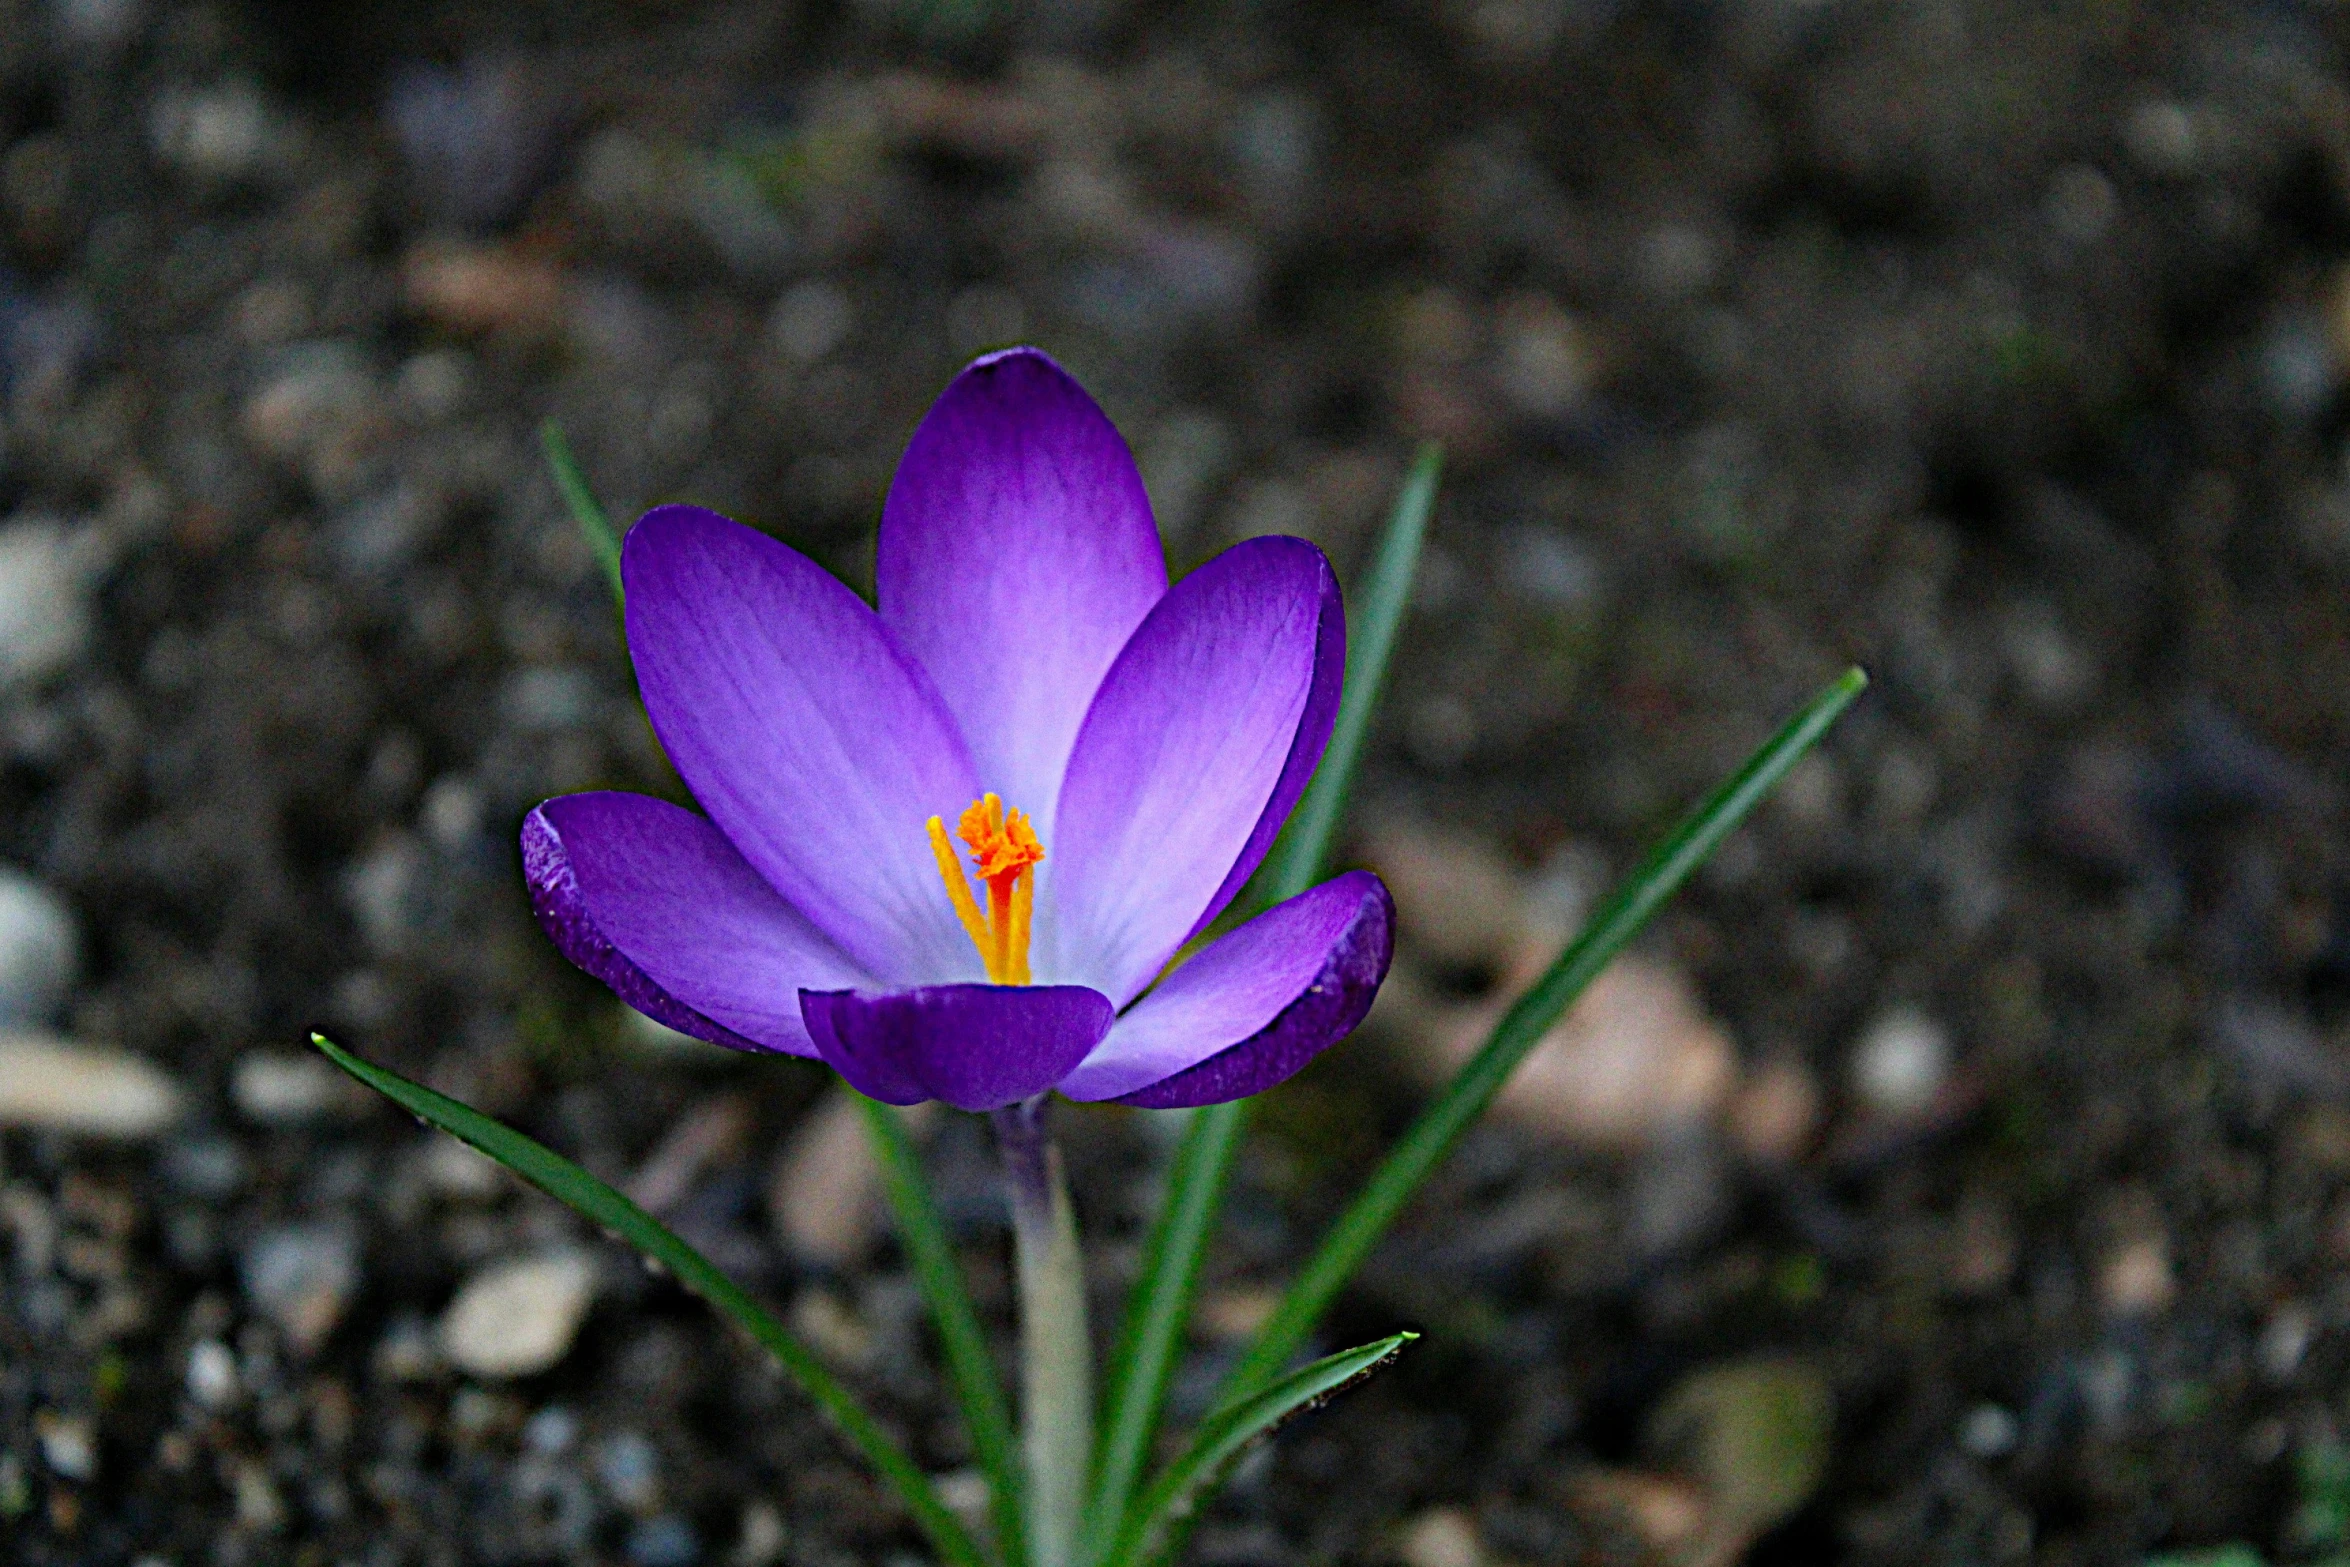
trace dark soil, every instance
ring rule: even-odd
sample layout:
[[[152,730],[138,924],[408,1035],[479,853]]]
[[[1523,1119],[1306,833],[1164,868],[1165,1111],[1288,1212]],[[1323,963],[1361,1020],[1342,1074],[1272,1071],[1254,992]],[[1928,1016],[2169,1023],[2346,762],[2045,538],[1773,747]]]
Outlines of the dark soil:
[[[1465,1508],[1492,1562],[1636,1560],[1639,1530],[1588,1506],[1590,1476],[1657,1465],[1640,1432],[1691,1368],[1766,1350],[1817,1368],[1838,1410],[1826,1479],[1749,1561],[2105,1563],[2236,1538],[2297,1560],[2294,1466],[2338,1449],[2350,1352],[2350,449],[2350,37],[2331,6],[1500,0],[1300,6],[890,0],[788,4],[0,0],[0,511],[85,520],[107,549],[96,641],[68,671],[0,698],[0,854],[65,893],[88,932],[67,1030],[166,1066],[195,1109],[157,1141],[0,1135],[12,1253],[0,1306],[0,1538],[11,1561],[45,1563],[890,1562],[920,1542],[794,1391],[695,1302],[607,1246],[598,1304],[554,1371],[494,1384],[434,1364],[429,1326],[476,1265],[579,1232],[551,1202],[436,1165],[431,1136],[383,1107],[259,1119],[231,1085],[322,1026],[620,1178],[716,1099],[738,1119],[668,1210],[735,1273],[832,1339],[929,1469],[969,1463],[892,1248],[828,1273],[778,1239],[767,1171],[826,1081],[812,1066],[656,1050],[535,932],[520,891],[513,828],[539,798],[592,785],[676,791],[635,705],[604,582],[545,477],[536,428],[555,414],[615,512],[687,497],[757,522],[864,582],[880,494],[915,418],[969,353],[1015,337],[1047,346],[1096,392],[1141,453],[1179,563],[1253,531],[1309,532],[1350,577],[1417,440],[1447,444],[1446,491],[1362,794],[1366,810],[1473,832],[1528,869],[1579,857],[1617,868],[1844,663],[1877,678],[1823,755],[1661,922],[1648,950],[1692,976],[1746,1059],[1825,1094],[1825,1126],[1776,1161],[1710,1138],[1694,1161],[1582,1153],[1521,1127],[1480,1132],[1335,1314],[1333,1344],[1415,1324],[1414,1353],[1247,1467],[1195,1541],[1210,1563],[1386,1561],[1428,1508]],[[1408,1024],[1385,1022],[1267,1102],[1209,1283],[1227,1303],[1280,1278],[1416,1101]],[[1109,1302],[1149,1195],[1145,1116],[1064,1114]],[[1918,1113],[1888,1119],[1852,1087],[1856,1040],[1897,1004],[1947,1030],[1953,1063]],[[948,1118],[930,1148],[990,1320],[1007,1330],[1002,1223],[978,1126]],[[356,1258],[314,1343],[267,1293],[270,1256]],[[1208,1334],[1178,1396],[1195,1409],[1229,1340]],[[206,1399],[191,1373],[225,1348],[234,1390]],[[1491,973],[1423,963],[1423,982],[1475,993]]]

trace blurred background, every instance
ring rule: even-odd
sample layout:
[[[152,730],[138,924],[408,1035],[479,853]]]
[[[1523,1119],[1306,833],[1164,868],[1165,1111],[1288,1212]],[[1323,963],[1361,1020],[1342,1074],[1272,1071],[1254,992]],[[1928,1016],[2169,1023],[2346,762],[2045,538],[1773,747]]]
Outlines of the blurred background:
[[[964,1506],[975,1482],[850,1120],[812,1065],[734,1058],[643,1025],[553,954],[526,914],[513,831],[531,803],[584,786],[677,791],[636,706],[605,585],[545,474],[536,428],[557,416],[613,511],[692,498],[768,528],[863,586],[890,469],[921,410],[973,352],[1035,341],[1084,379],[1133,442],[1178,567],[1257,532],[1310,535],[1351,579],[1417,442],[1445,443],[1444,496],[1345,854],[1389,876],[1405,919],[1397,974],[1367,1028],[1263,1104],[1175,1400],[1190,1415],[1351,1183],[1638,849],[1847,661],[1874,690],[1543,1049],[1342,1303],[1330,1342],[1418,1326],[1411,1355],[1253,1460],[1195,1538],[1202,1563],[1542,1567],[1581,1563],[2113,1563],[2238,1540],[2271,1562],[2321,1561],[2350,1540],[2350,889],[2342,784],[2350,747],[2350,104],[2335,6],[1988,0],[1221,0],[0,1],[0,1541],[18,1563],[913,1567],[918,1541],[792,1390],[694,1302],[483,1162],[346,1087],[302,1046],[311,1026],[527,1128],[661,1211],[851,1372]],[[1108,1315],[1151,1200],[1164,1116],[1064,1113]],[[990,1323],[1007,1327],[1003,1218],[977,1123],[939,1114],[928,1152]]]

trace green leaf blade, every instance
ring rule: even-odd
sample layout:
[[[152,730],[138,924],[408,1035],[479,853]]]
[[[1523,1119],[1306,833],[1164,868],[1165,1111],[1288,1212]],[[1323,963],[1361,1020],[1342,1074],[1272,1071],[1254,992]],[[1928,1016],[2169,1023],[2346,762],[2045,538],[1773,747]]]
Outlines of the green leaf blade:
[[[1250,1116],[1247,1100],[1193,1110],[1173,1161],[1163,1204],[1152,1225],[1112,1361],[1082,1561],[1098,1561],[1118,1535],[1157,1433],[1208,1243],[1219,1216],[1230,1166]],[[1351,617],[1344,688],[1330,741],[1303,798],[1251,888],[1252,902],[1265,907],[1311,889],[1326,866],[1413,590],[1441,473],[1441,449],[1432,443],[1422,448],[1400,489]]]
[[[1160,1551],[1171,1526],[1180,1524],[1241,1452],[1295,1415],[1326,1400],[1381,1368],[1418,1335],[1403,1331],[1377,1342],[1324,1358],[1294,1372],[1202,1424],[1182,1454],[1165,1469],[1134,1506],[1106,1560],[1106,1567],[1140,1567]]]
[[[1867,685],[1866,675],[1855,667],[1824,689],[1684,819],[1594,914],[1583,931],[1499,1022],[1487,1040],[1408,1129],[1324,1240],[1226,1379],[1216,1407],[1231,1408],[1273,1380],[1412,1198],[1547,1030],[1600,972],[1822,736]]]
[[[557,421],[550,417],[541,426],[541,445],[557,489],[606,576],[616,604],[624,609],[625,597],[621,566],[621,536],[588,484]]]
[[[1007,1567],[1022,1567],[1026,1560],[1025,1473],[1006,1395],[954,1252],[900,1112],[843,1086],[837,1091],[853,1094],[867,1125],[909,1264],[931,1314],[978,1464],[988,1481],[991,1518],[999,1557]]]
[[[315,1033],[311,1041],[338,1067],[422,1120],[460,1139],[663,1265],[684,1286],[731,1319],[778,1362],[899,1496],[941,1557],[956,1567],[997,1567],[939,1497],[930,1480],[853,1395],[805,1345],[717,1267],[628,1198],[554,1151],[465,1105],[356,1056]]]

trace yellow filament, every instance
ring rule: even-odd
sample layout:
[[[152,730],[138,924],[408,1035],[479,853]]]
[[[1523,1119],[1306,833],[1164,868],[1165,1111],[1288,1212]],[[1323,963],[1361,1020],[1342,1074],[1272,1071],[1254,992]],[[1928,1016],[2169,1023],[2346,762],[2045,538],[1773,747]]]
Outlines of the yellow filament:
[[[1021,811],[1006,812],[998,795],[987,792],[961,814],[957,832],[972,851],[972,863],[987,892],[987,908],[982,910],[940,817],[929,818],[927,828],[933,854],[952,905],[979,954],[990,982],[998,984],[1030,984],[1029,948],[1033,921],[1034,867],[1045,855],[1041,844]]]

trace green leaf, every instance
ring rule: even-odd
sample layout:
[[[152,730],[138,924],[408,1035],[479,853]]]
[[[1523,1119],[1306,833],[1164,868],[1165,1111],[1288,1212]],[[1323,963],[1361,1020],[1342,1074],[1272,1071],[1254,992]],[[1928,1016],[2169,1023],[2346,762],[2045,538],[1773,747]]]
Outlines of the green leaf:
[[[542,448],[557,488],[605,573],[616,604],[624,607],[624,591],[621,567],[621,537],[584,478],[558,422],[550,417],[541,426]]]
[[[957,1567],[996,1567],[943,1502],[928,1478],[814,1354],[718,1268],[629,1199],[543,1145],[458,1102],[357,1057],[315,1033],[311,1041],[340,1068],[430,1124],[447,1131],[640,1250],[747,1332],[813,1399],[846,1438],[898,1494],[943,1560]]]
[[[932,1316],[978,1464],[988,1480],[991,1516],[999,1556],[1007,1567],[1022,1567],[1026,1553],[1025,1472],[1005,1393],[958,1264],[899,1111],[858,1094],[844,1084],[836,1091],[853,1094],[866,1121],[909,1263]]]
[[[1230,1164],[1249,1117],[1246,1100],[1192,1111],[1171,1167],[1164,1201],[1152,1225],[1108,1372],[1103,1429],[1081,1561],[1096,1562],[1114,1540],[1154,1442],[1194,1296],[1206,1245],[1218,1218]],[[1323,873],[1412,591],[1441,470],[1441,449],[1432,443],[1422,448],[1397,497],[1370,571],[1353,604],[1343,695],[1331,738],[1308,789],[1251,889],[1262,906],[1306,892]]]
[[[1406,1332],[1316,1361],[1202,1424],[1185,1449],[1138,1500],[1106,1559],[1107,1567],[1140,1567],[1166,1543],[1169,1527],[1184,1520],[1240,1453],[1293,1416],[1324,1401],[1378,1369],[1418,1335]]]
[[[1499,1091],[1513,1070],[1596,976],[1817,741],[1866,686],[1866,675],[1856,667],[1828,686],[1681,822],[1594,914],[1589,923],[1534,986],[1511,1007],[1479,1050],[1419,1116],[1328,1234],[1226,1380],[1216,1407],[1231,1408],[1266,1385],[1294,1355],[1337,1293],[1350,1280],[1422,1184]]]

